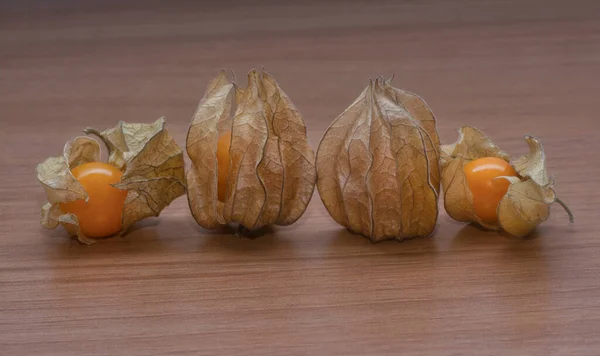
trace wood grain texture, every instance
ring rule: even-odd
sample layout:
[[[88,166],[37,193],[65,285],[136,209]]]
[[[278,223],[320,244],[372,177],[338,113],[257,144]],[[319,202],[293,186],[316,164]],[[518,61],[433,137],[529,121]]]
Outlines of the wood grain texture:
[[[277,1],[197,3],[193,2],[45,1],[0,1],[0,158],[3,169],[0,187],[0,355],[155,355],[178,354],[211,355],[597,355],[600,349],[600,312],[599,145],[600,5],[597,1],[338,1],[281,3]],[[466,123],[484,130],[504,149],[516,155],[527,151],[523,136],[531,133],[543,140],[558,192],[577,215],[573,226],[557,205],[550,219],[530,240],[513,240],[452,221],[442,213],[433,238],[375,244],[339,228],[327,214],[316,193],[305,215],[293,227],[275,228],[256,240],[239,240],[226,231],[208,232],[196,227],[183,197],[166,209],[161,217],[141,223],[125,238],[116,238],[88,247],[67,239],[62,230],[46,231],[39,226],[39,208],[45,197],[35,178],[34,167],[46,157],[59,154],[64,143],[86,126],[110,127],[119,119],[150,122],[165,114],[170,132],[183,145],[188,123],[209,79],[221,68],[234,68],[241,79],[249,68],[266,66],[304,115],[314,149],[328,124],[352,102],[372,76],[396,74],[395,86],[416,92],[427,100],[438,117],[442,142],[454,141],[457,127]]]

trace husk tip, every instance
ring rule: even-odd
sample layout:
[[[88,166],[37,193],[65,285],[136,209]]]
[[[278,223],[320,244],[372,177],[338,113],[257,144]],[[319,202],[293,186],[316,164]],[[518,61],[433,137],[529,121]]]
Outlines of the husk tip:
[[[87,127],[82,131],[87,135],[94,135],[99,137],[101,136],[101,132],[97,129],[92,127]]]

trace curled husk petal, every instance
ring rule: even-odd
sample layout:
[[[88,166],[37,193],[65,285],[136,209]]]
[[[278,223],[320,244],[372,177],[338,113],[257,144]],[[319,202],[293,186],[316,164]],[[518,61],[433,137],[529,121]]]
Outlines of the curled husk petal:
[[[438,214],[437,202],[440,178],[439,157],[439,139],[436,128],[435,117],[425,102],[415,94],[392,87],[389,80],[380,77],[370,83],[350,107],[334,120],[322,138],[317,153],[317,186],[323,203],[336,222],[354,232],[365,236],[374,242],[390,239],[402,240],[431,234],[434,230]]]
[[[152,124],[131,124],[120,122],[116,127],[101,132],[94,129],[86,129],[86,133],[98,135],[107,146],[109,151],[109,162],[123,171],[122,180],[113,186],[128,191],[123,212],[121,234],[125,233],[135,222],[150,216],[158,216],[161,210],[177,197],[184,194],[185,189],[183,153],[164,127],[165,119],[161,118]],[[82,243],[93,244],[95,240],[82,234],[76,215],[62,212],[59,204],[82,199],[87,201],[88,195],[72,174],[71,169],[79,165],[100,160],[100,147],[97,141],[89,137],[76,137],[65,144],[62,157],[51,157],[36,167],[38,179],[47,193],[48,201],[42,208],[41,226],[52,229],[61,224],[71,236],[76,236]]]
[[[456,143],[442,146],[442,186],[444,193],[444,206],[449,216],[456,220],[466,222],[473,222],[490,229],[502,230],[514,236],[523,237],[529,234],[541,223],[547,220],[549,216],[551,203],[558,202],[566,209],[572,222],[573,218],[569,209],[558,199],[554,190],[554,181],[548,177],[545,160],[545,156],[541,142],[533,136],[525,136],[526,142],[529,146],[529,153],[513,161],[507,153],[499,149],[485,134],[473,127],[466,126],[459,129],[459,138]],[[464,165],[469,162],[482,157],[496,157],[509,161],[517,173],[519,177],[500,177],[496,179],[507,179],[510,183],[508,190],[499,203],[497,210],[498,220],[496,224],[487,224],[481,221],[475,214],[473,210],[473,198],[467,183],[464,171]]]
[[[187,174],[188,200],[192,214],[200,226],[209,229],[231,223],[237,223],[251,231],[269,225],[288,225],[294,223],[304,212],[312,196],[316,178],[314,153],[308,142],[306,128],[302,117],[289,98],[270,74],[253,70],[248,73],[248,85],[245,89],[229,81],[224,71],[211,81],[195,113],[187,135],[187,152],[193,164]],[[231,130],[231,143],[229,155],[227,190],[224,202],[219,201],[217,195],[218,176],[217,145],[220,134]]]
[[[541,142],[535,137],[527,135],[525,139],[529,147],[530,153],[512,162],[511,163],[520,176],[524,178],[528,178],[532,180],[537,184],[541,186],[547,186],[553,183],[548,176],[546,168],[545,155]]]

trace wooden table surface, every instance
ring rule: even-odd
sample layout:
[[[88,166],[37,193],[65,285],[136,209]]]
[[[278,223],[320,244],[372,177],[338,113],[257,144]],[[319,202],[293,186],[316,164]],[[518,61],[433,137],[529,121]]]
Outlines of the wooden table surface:
[[[285,5],[278,1],[257,1],[253,6],[220,1],[213,4],[143,2],[59,1],[0,2],[0,158],[0,355],[155,355],[178,354],[213,355],[600,355],[600,238],[599,234],[600,174],[600,2],[584,1],[311,1]],[[545,143],[549,170],[557,182],[557,191],[577,215],[573,226],[559,206],[552,207],[552,217],[528,240],[515,240],[452,221],[442,212],[432,238],[374,244],[341,228],[330,218],[316,193],[303,217],[292,227],[276,227],[257,240],[239,239],[226,232],[207,232],[195,225],[183,196],[166,209],[160,218],[139,223],[131,234],[87,247],[67,238],[62,229],[47,231],[39,226],[39,208],[46,198],[33,170],[37,162],[60,154],[63,144],[86,126],[109,127],[119,120],[150,122],[163,115],[168,118],[168,128],[183,146],[188,123],[209,79],[221,68],[233,68],[241,78],[246,71],[263,66],[274,75],[305,117],[314,149],[328,124],[354,100],[373,76],[396,74],[395,85],[423,95],[436,113],[442,141],[453,142],[459,125],[475,125],[493,137],[498,145],[516,156],[527,151],[523,135],[534,134]]]

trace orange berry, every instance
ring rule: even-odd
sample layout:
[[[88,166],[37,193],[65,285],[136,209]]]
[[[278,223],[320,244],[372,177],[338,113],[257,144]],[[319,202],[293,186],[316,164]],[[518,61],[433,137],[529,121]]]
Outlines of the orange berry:
[[[464,171],[469,188],[473,196],[473,208],[475,213],[483,222],[492,224],[497,222],[497,208],[500,201],[509,188],[510,182],[505,179],[494,179],[500,176],[517,176],[517,173],[509,163],[502,159],[494,157],[485,157],[471,161],[464,166]]]
[[[88,194],[88,201],[78,200],[59,204],[64,213],[71,213],[77,216],[81,230],[86,236],[93,237],[104,237],[116,234],[121,230],[122,224],[122,217],[127,191],[118,189],[111,186],[121,180],[122,172],[116,167],[108,163],[96,162],[90,162],[75,167],[71,171],[74,176],[79,182]]]

